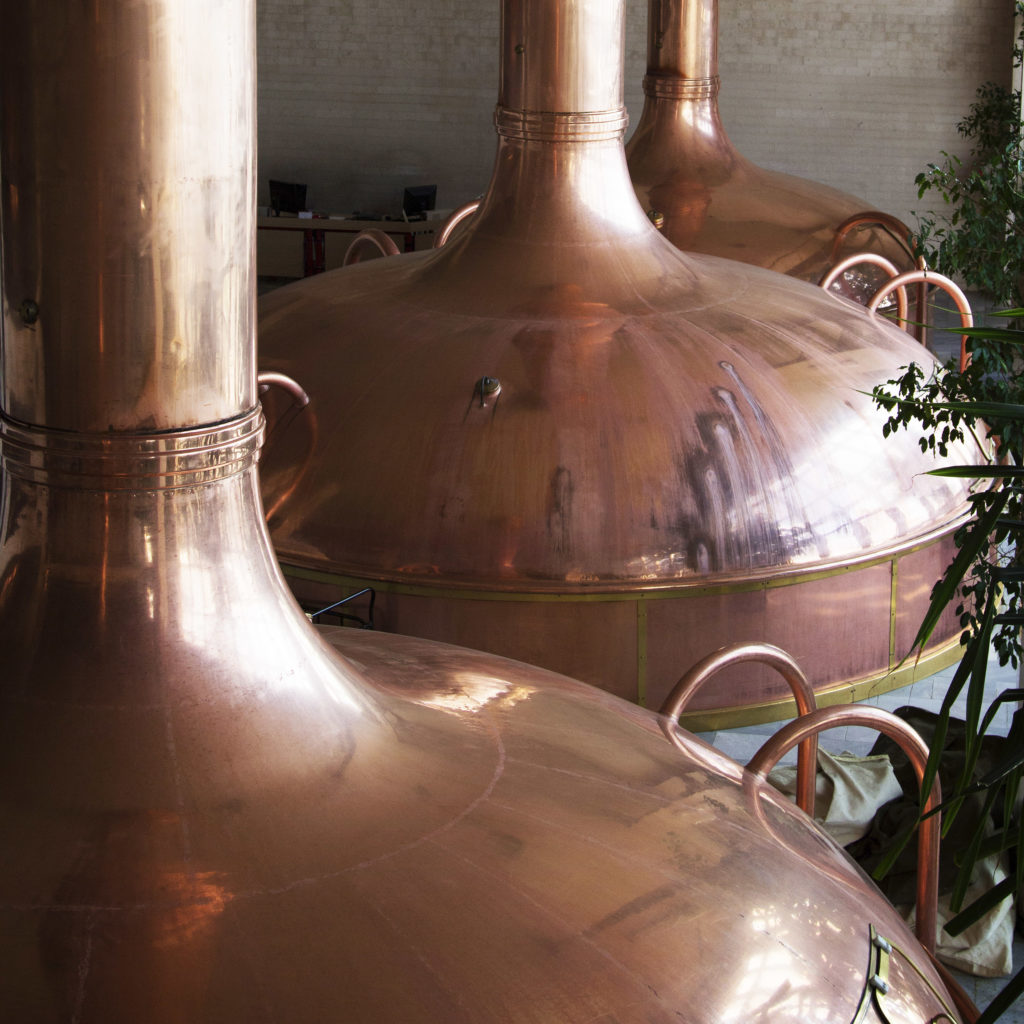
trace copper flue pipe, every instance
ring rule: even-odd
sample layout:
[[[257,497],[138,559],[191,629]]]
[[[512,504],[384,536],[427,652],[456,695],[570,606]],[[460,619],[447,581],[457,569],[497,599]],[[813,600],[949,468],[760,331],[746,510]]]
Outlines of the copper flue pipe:
[[[647,71],[649,75],[667,75],[693,81],[710,81],[718,76],[718,7],[717,2],[681,3],[676,0],[648,0],[648,48]]]
[[[169,430],[223,421],[255,407],[254,347],[224,346],[223,338],[251,338],[254,330],[252,266],[255,207],[252,110],[240,108],[219,84],[226,78],[252,88],[251,38],[239,46],[223,43],[243,31],[224,3],[203,11],[197,59],[185,66],[175,58],[180,40],[199,32],[193,3],[163,3],[160,18],[153,17],[153,4],[50,4],[5,0],[2,66],[4,277],[2,408],[15,421],[71,431]],[[127,67],[112,56],[128,48],[149,55]],[[178,117],[178,111],[202,109],[206,117]],[[81,45],[60,45],[65,37],[81,40]]]
[[[534,3],[529,0],[511,0],[502,4],[499,104],[502,108],[531,112],[598,112],[621,108],[623,93],[623,55],[624,37],[617,20],[620,15],[619,4],[598,0],[575,0],[571,3],[562,2]]]

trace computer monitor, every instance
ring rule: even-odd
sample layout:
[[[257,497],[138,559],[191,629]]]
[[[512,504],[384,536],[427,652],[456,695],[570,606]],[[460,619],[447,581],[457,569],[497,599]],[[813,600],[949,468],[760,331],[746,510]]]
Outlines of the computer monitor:
[[[270,195],[270,205],[274,213],[296,213],[306,210],[306,196],[307,188],[306,184],[286,182],[270,179],[269,183]]]
[[[403,212],[408,219],[423,219],[426,211],[435,209],[437,186],[432,185],[405,187],[403,198]]]

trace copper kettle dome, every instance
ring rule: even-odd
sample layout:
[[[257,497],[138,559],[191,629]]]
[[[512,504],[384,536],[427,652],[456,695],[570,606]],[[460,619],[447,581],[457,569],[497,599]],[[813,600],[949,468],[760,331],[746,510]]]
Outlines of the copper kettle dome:
[[[378,590],[378,621],[385,629],[463,644],[538,663],[656,707],[685,667],[719,644],[738,639],[767,640],[792,651],[821,690],[880,684],[906,651],[934,581],[951,555],[951,534],[964,509],[964,486],[924,475],[934,464],[910,437],[882,439],[879,416],[865,393],[910,360],[931,358],[906,336],[871,313],[802,282],[740,263],[680,253],[655,230],[635,198],[622,151],[622,5],[605,1],[558,4],[505,0],[503,10],[497,160],[489,189],[470,227],[439,250],[372,261],[298,282],[262,297],[259,318],[259,363],[298,380],[312,398],[300,415],[271,406],[272,433],[261,469],[272,540],[295,590],[315,603],[371,583]],[[704,708],[760,712],[789,695],[773,678],[743,675],[702,696]],[[952,620],[940,632],[940,645],[957,635]]]
[[[718,0],[649,0],[647,73],[644,79],[645,102],[641,118],[626,148],[630,172],[641,206],[660,217],[665,237],[684,250],[721,256],[772,269],[816,283],[840,260],[856,252],[869,251],[885,257],[900,271],[915,269],[908,230],[891,216],[872,210],[864,200],[813,181],[759,167],[741,155],[728,138],[718,110]],[[886,278],[877,266],[863,265],[849,269],[833,286],[844,294],[865,304]]]

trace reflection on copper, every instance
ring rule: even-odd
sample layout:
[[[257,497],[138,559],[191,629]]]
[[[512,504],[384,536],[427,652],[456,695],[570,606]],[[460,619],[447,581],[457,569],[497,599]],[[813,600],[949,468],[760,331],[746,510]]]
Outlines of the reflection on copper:
[[[889,643],[897,620],[923,615],[927,592],[905,598],[898,581],[905,558],[929,558],[940,575],[965,505],[966,484],[926,474],[936,464],[907,436],[885,438],[869,392],[922,353],[902,331],[820,289],[746,265],[684,254],[665,241],[636,200],[624,160],[621,32],[604,11],[566,36],[557,5],[538,15],[528,3],[504,3],[496,162],[490,186],[475,216],[441,248],[350,267],[271,292],[260,301],[260,366],[301,380],[311,402],[286,428],[267,410],[273,433],[260,462],[272,541],[297,593],[322,605],[370,584],[378,589],[381,628],[468,645],[544,665],[657,708],[686,666],[737,635],[793,649],[818,691],[886,678],[904,655]],[[746,672],[722,672],[689,709],[777,708],[790,692],[784,680],[757,665]],[[936,632],[932,655],[959,635],[956,622]],[[499,380],[501,393],[483,395],[481,380]]]
[[[645,101],[641,119],[627,147],[630,172],[642,207],[663,219],[664,236],[686,251],[709,253],[773,269],[810,281],[817,281],[826,270],[851,251],[869,250],[884,256],[903,270],[914,266],[909,229],[892,216],[868,210],[864,201],[816,182],[760,168],[736,152],[721,123],[718,106],[718,0],[649,0],[647,73],[644,80]],[[833,289],[864,304],[884,278],[863,266],[836,278]]]
[[[196,875],[184,872],[170,872],[159,875],[157,883],[171,905],[171,911],[160,923],[158,932],[153,938],[153,944],[156,949],[195,944],[205,931],[214,929],[229,900],[231,894],[220,883],[220,878],[215,872],[207,872]]]

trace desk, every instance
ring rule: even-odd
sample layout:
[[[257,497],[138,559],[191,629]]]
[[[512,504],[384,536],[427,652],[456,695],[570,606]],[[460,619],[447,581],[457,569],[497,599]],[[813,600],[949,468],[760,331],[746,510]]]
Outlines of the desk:
[[[257,217],[257,273],[261,276],[300,278],[340,267],[348,247],[359,232],[372,228],[381,229],[394,240],[400,251],[407,252],[431,248],[435,234],[443,225],[444,221],[386,221],[313,218],[304,220],[293,216]]]

